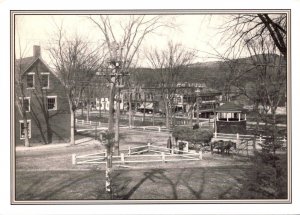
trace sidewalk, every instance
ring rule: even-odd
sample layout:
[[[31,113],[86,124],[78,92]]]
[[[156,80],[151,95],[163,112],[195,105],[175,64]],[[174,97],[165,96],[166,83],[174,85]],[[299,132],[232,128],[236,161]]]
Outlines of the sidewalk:
[[[35,151],[46,150],[57,149],[67,147],[71,147],[70,143],[53,143],[51,144],[33,144],[29,147],[21,146],[16,146],[16,152],[19,151]],[[88,137],[85,138],[83,138],[76,140],[75,141],[75,146],[82,145],[96,144],[94,138]]]

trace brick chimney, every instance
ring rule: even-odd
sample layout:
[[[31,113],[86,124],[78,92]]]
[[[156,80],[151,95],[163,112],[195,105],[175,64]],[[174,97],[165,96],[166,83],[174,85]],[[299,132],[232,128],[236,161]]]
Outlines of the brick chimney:
[[[41,47],[37,45],[34,45],[33,48],[33,56],[36,57],[40,57],[41,55]]]

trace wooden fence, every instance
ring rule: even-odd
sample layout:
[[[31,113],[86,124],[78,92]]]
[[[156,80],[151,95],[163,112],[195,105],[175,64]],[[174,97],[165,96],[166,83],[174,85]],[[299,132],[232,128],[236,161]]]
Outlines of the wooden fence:
[[[75,120],[76,124],[76,125],[89,126],[93,127],[98,126],[100,126],[98,127],[102,126],[103,123],[99,122],[97,122],[82,120],[77,119]]]
[[[128,128],[140,131],[144,131],[161,132],[169,132],[172,130],[165,128],[167,127],[157,126],[131,126],[131,127],[124,125],[119,125],[120,128]],[[89,121],[76,119],[76,125],[81,126],[92,128],[89,130],[93,130],[96,127],[100,128],[101,127],[107,127],[108,125],[107,123],[103,123],[99,122]]]
[[[115,164],[137,163],[166,162],[187,161],[191,161],[202,160],[202,150],[198,153],[188,152],[180,150],[167,148],[158,146],[154,146],[150,144],[145,146],[129,147],[128,150],[123,150],[120,156],[112,156],[112,162]],[[72,164],[76,165],[83,164],[106,164],[107,156],[106,150],[95,154],[82,155],[78,155],[74,154],[72,156]],[[144,153],[150,153],[148,154],[142,154]]]
[[[235,142],[240,143],[244,141],[254,140],[254,135],[249,135],[235,134],[217,133],[215,132],[214,134],[213,141],[220,140],[230,140]],[[261,136],[256,136],[255,142],[256,141],[260,143],[261,143],[267,139],[269,137],[260,135]],[[286,137],[282,137],[282,138],[278,140],[281,141],[283,143],[283,147],[286,147],[287,145],[287,141]]]

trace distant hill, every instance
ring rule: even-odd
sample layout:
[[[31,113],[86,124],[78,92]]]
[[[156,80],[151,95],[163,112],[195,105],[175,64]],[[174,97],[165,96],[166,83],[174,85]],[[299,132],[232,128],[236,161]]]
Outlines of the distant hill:
[[[180,82],[187,82],[191,83],[202,82],[206,83],[208,86],[217,89],[222,90],[225,82],[232,79],[232,67],[234,67],[237,71],[241,72],[246,71],[253,67],[253,61],[251,57],[237,59],[229,63],[224,61],[220,61],[200,62],[189,65],[186,69],[180,72],[179,77]],[[157,70],[149,68],[137,68],[132,71],[134,77],[139,83],[143,83],[145,85],[155,85],[155,83],[159,82],[159,74]],[[252,71],[248,71],[243,74],[242,82],[246,83],[257,79],[257,74]],[[269,61],[275,61],[280,57],[277,55],[273,55],[269,57]],[[254,59],[263,59],[263,55],[256,55]]]

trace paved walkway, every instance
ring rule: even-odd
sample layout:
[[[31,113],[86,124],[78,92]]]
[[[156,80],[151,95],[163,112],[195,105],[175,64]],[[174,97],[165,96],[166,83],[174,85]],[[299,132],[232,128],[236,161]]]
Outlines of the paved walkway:
[[[54,149],[66,147],[69,147],[70,145],[70,143],[54,143],[50,144],[38,144],[40,145],[34,144],[30,147],[20,146],[16,146],[16,151],[34,151],[45,150],[50,149],[48,150]],[[75,145],[83,145],[94,144],[95,142],[94,138],[88,137],[84,137],[86,138],[82,138],[75,141]]]

